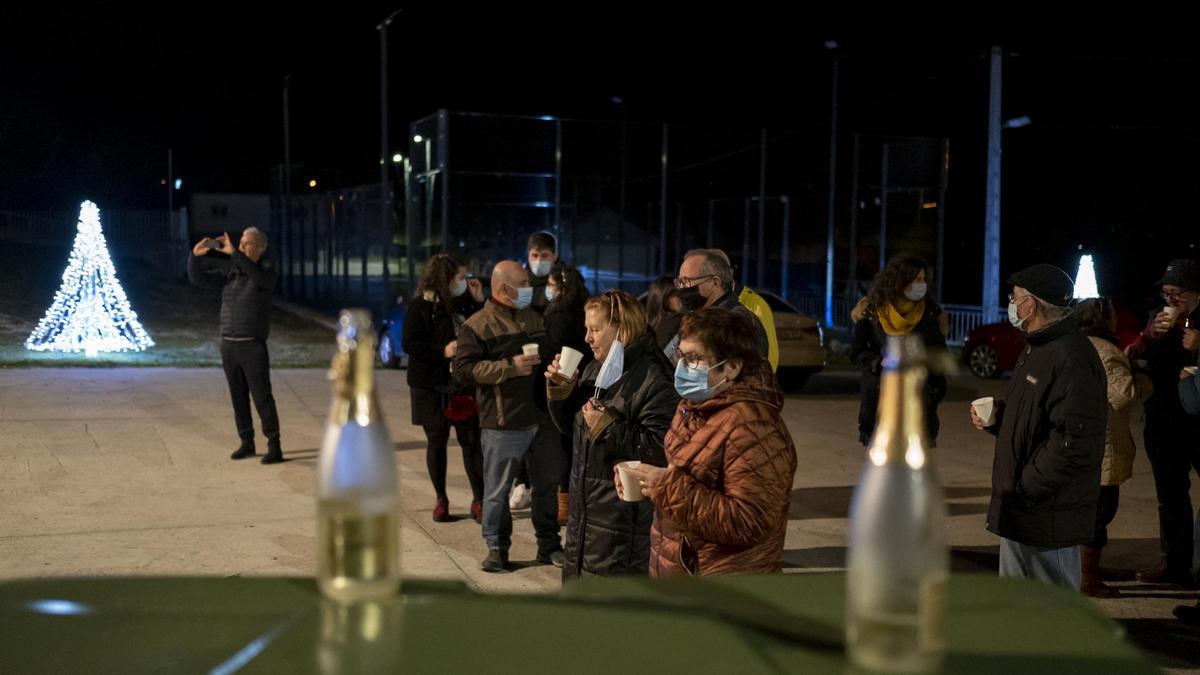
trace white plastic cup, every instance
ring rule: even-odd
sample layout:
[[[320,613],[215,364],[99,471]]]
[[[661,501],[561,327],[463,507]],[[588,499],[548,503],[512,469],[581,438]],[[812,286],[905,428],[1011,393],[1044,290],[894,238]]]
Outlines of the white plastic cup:
[[[1184,370],[1194,376],[1200,371],[1200,367],[1194,366],[1184,367]]]
[[[524,356],[535,356],[535,357],[539,355],[539,345],[536,343],[528,343],[522,346]]]
[[[625,461],[617,464],[619,476],[622,482],[623,500],[629,502],[636,502],[643,500],[643,495],[639,480],[633,473],[632,470],[640,466],[641,461]]]
[[[973,401],[972,406],[976,414],[983,422],[983,427],[991,427],[995,422],[995,406],[993,397],[983,397]]]
[[[558,374],[568,381],[573,378],[580,363],[583,357],[582,353],[570,347],[564,346],[559,356],[559,365]]]
[[[1174,326],[1178,318],[1182,308],[1168,305],[1163,308],[1162,312],[1168,316],[1170,328]]]

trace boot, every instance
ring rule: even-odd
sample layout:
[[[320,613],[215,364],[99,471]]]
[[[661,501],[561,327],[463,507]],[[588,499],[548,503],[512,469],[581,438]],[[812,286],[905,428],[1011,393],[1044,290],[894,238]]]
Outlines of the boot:
[[[268,451],[261,461],[262,465],[279,463],[284,461],[282,454],[280,440],[277,438],[273,438],[268,440]]]
[[[230,458],[234,460],[239,460],[255,456],[256,452],[255,444],[252,438],[249,440],[243,440],[238,449],[231,454]]]
[[[1120,592],[1104,583],[1101,576],[1100,567],[1101,554],[1103,549],[1085,545],[1081,547],[1081,566],[1082,578],[1081,591],[1088,596],[1096,598],[1113,598],[1120,597]]]
[[[565,526],[567,522],[569,505],[568,492],[560,491],[557,493],[558,501],[557,522],[560,527]]]

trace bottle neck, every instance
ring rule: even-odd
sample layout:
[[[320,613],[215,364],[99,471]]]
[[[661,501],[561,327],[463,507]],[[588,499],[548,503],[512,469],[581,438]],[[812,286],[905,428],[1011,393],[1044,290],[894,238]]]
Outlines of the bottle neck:
[[[927,444],[923,405],[923,390],[927,372],[924,366],[901,367],[886,370],[882,376],[876,430],[872,440],[868,459],[877,465],[895,462],[906,462],[913,469],[921,468],[927,460],[926,454]]]
[[[341,425],[353,422],[361,426],[368,426],[378,415],[378,405],[375,399],[374,382],[374,348],[373,341],[368,334],[357,340],[339,340],[338,349],[334,356],[329,376],[334,383],[333,390],[332,418],[336,424]]]

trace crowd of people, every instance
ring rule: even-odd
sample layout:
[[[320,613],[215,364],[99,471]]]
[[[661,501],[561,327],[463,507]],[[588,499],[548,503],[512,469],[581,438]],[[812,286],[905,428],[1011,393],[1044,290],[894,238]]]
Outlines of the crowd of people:
[[[677,276],[656,279],[642,300],[616,289],[589,297],[579,270],[559,258],[553,236],[538,232],[529,239],[527,261],[502,261],[492,270],[490,296],[446,253],[431,258],[405,321],[403,347],[410,356],[413,424],[423,426],[428,440],[427,462],[436,495],[434,521],[450,518],[445,483],[448,430],[457,434],[472,492],[471,516],[480,523],[488,551],[480,567],[489,573],[510,570],[511,512],[527,494],[541,562],[561,567],[564,580],[590,575],[700,575],[779,572],[797,455],[781,413],[784,399],[767,359],[769,340],[761,321],[738,301],[730,259],[718,249],[696,249],[683,256]],[[1200,347],[1200,268],[1192,261],[1176,260],[1158,282],[1165,303],[1133,343],[1121,346],[1115,336],[1117,314],[1110,299],[1075,301],[1072,278],[1052,265],[1036,265],[1011,276],[1008,319],[1027,341],[1006,389],[987,421],[971,408],[973,426],[996,436],[987,529],[1000,537],[1000,573],[1074,588],[1096,597],[1117,597],[1120,591],[1105,583],[1099,562],[1119,503],[1120,485],[1131,476],[1136,446],[1131,429],[1136,410],[1145,406],[1145,449],[1153,469],[1161,531],[1162,565],[1137,574],[1139,581],[1195,588],[1200,567],[1200,514],[1193,518],[1188,471],[1200,471],[1200,382],[1195,368]],[[890,262],[853,312],[852,359],[862,370],[858,439],[868,445],[876,423],[883,352],[889,337],[916,334],[933,350],[946,349],[947,317],[928,293],[930,268],[918,258],[903,255]],[[935,446],[948,380],[935,372],[923,390],[927,442]],[[1200,622],[1200,607],[1181,606],[1175,611],[1184,621]],[[564,353],[581,353],[583,358],[564,369]]]

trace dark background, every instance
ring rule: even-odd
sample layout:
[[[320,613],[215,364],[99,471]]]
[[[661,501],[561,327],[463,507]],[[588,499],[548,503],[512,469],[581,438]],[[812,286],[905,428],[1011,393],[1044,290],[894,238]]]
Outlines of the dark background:
[[[512,5],[482,9],[462,2],[406,8],[391,27],[391,135],[400,139],[406,122],[443,108],[609,120],[718,127],[820,138],[829,128],[830,62],[825,40],[838,40],[842,62],[837,227],[848,220],[850,139],[853,132],[945,136],[952,145],[947,215],[945,299],[977,304],[982,235],[989,45],[1005,47],[1004,119],[1029,115],[1032,125],[1004,131],[1003,274],[1041,260],[1059,264],[1073,274],[1079,251],[1095,253],[1103,292],[1146,302],[1166,261],[1194,255],[1199,178],[1196,85],[1200,80],[1200,46],[1183,31],[1191,19],[1169,5],[1060,4],[1054,13],[1030,3],[985,8],[926,5],[882,12],[868,4],[788,11],[737,5],[656,9],[622,4]],[[375,25],[397,6],[367,2],[248,10],[249,5],[41,4],[6,8],[0,35],[0,209],[70,209],[84,198],[121,208],[162,208],[168,147],[187,191],[269,191],[270,168],[282,161],[281,82],[291,73],[293,161],[320,169],[323,182],[348,185],[378,180],[379,40]],[[803,184],[819,195],[827,179],[827,149],[771,171],[775,182]]]

